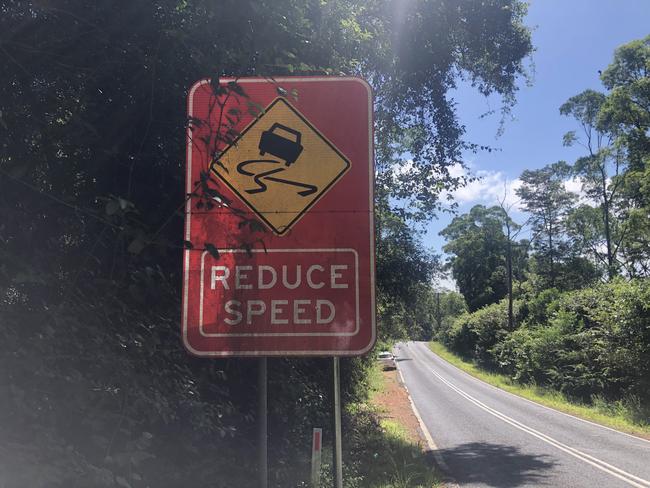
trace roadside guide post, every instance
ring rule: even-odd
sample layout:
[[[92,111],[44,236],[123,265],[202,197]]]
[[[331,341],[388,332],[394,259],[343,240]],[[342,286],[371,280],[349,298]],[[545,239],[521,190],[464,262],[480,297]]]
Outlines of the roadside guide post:
[[[312,488],[320,488],[320,477],[322,454],[322,428],[313,428],[312,439],[312,448],[311,471],[311,484]]]
[[[375,343],[375,314],[372,96],[369,84],[358,78],[328,77],[287,77],[202,80],[194,84],[188,96],[185,245],[183,269],[182,341],[185,347],[193,355],[215,358],[259,357],[258,392],[260,487],[267,487],[267,357],[313,356],[333,358],[334,384],[334,458],[336,487],[342,487],[340,357],[364,355]]]

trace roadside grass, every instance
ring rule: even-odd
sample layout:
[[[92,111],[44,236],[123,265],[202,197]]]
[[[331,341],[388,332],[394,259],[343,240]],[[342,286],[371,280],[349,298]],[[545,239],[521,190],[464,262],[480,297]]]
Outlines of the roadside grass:
[[[650,439],[650,424],[636,422],[630,409],[621,403],[608,403],[596,398],[593,405],[579,404],[568,399],[559,392],[534,385],[523,385],[504,375],[486,371],[482,369],[472,362],[466,361],[452,352],[439,342],[434,341],[429,343],[429,347],[433,352],[460,369],[485,382],[506,391],[543,405],[571,415],[603,425],[620,431],[639,436],[646,439]]]
[[[432,488],[441,486],[440,480],[435,470],[431,454],[424,451],[417,440],[412,439],[407,429],[394,420],[381,417],[387,412],[385,407],[377,403],[377,396],[386,386],[384,378],[378,364],[369,373],[370,398],[368,402],[349,405],[346,409],[355,419],[357,425],[354,437],[349,444],[348,460],[357,465],[355,470],[360,478],[356,480],[346,477],[345,487],[382,488]]]

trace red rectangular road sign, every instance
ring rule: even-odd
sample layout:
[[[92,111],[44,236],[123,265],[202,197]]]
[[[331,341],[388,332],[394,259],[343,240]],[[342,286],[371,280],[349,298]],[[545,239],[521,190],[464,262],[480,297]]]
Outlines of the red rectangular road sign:
[[[273,79],[255,78],[198,81],[191,89],[188,98],[189,119],[186,178],[187,192],[184,263],[182,329],[183,342],[188,351],[199,356],[331,356],[358,355],[367,352],[375,342],[372,98],[369,84],[358,78],[322,77],[290,77]]]

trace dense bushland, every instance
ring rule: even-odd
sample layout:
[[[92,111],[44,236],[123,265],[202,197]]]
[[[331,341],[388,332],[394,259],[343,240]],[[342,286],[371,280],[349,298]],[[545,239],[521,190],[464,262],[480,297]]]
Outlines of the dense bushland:
[[[506,374],[516,381],[552,388],[573,399],[583,402],[598,400],[626,403],[638,421],[648,421],[650,417],[650,299],[650,283],[646,280],[617,280],[562,294],[553,289],[534,295],[523,295],[515,301],[516,322],[520,325],[512,330],[508,328],[506,300],[460,316],[451,326],[438,332],[438,339],[453,351],[487,369]]]
[[[463,74],[484,94],[499,93],[510,107],[531,46],[529,30],[522,24],[526,6],[520,0],[458,1],[450,3],[406,2],[399,16],[394,15],[394,2],[388,0],[320,2],[300,0],[256,1],[175,0],[115,2],[108,0],[18,0],[0,3],[0,382],[0,486],[191,487],[247,487],[256,483],[256,362],[250,359],[198,360],[184,350],[179,336],[187,92],[201,78],[292,75],[362,75],[372,84],[375,96],[378,293],[381,340],[402,337],[424,320],[411,312],[415,289],[431,281],[434,260],[421,250],[410,225],[415,218],[426,218],[441,207],[440,194],[463,185],[464,179],[450,176],[449,167],[462,159],[462,150],[476,148],[466,141],[452,101],[446,94]],[[310,428],[323,426],[326,445],[331,444],[331,359],[270,359],[269,404],[271,486],[298,486],[308,478]],[[343,360],[343,398],[348,404],[366,396],[366,369],[371,358]],[[374,424],[351,412],[345,415],[346,448],[357,453]],[[368,468],[354,454],[346,458],[347,475],[362,484]],[[414,157],[407,171],[398,172],[406,152]],[[346,107],[331,107],[345,117]]]

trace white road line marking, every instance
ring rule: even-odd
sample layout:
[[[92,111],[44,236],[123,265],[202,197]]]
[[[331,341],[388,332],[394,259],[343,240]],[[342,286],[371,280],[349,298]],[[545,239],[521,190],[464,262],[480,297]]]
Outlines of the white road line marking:
[[[494,416],[518,429],[523,431],[565,452],[570,455],[603,471],[637,488],[650,488],[650,481],[645,480],[592,456],[582,452],[532,428],[490,407],[468,394],[445,379],[435,371],[431,370],[434,375],[442,382],[458,394],[487,412]]]
[[[425,437],[428,448],[432,453],[439,467],[446,472],[447,475],[451,476],[451,470],[440,453],[439,449],[424,422],[411,396],[400,367],[396,360],[397,370],[399,374],[402,384],[405,390],[413,412]],[[452,488],[452,484],[447,481],[446,486]],[[454,484],[453,487],[458,486]]]
[[[609,427],[559,410],[553,408],[508,391],[500,388],[484,381],[450,363],[443,358],[432,351],[424,344],[424,349],[435,357],[445,362],[445,364],[465,375],[475,381],[485,385],[493,389],[507,394],[518,399],[522,400],[545,409],[597,427],[622,435],[641,442],[650,444],[650,440]]]

